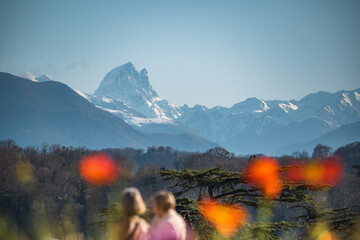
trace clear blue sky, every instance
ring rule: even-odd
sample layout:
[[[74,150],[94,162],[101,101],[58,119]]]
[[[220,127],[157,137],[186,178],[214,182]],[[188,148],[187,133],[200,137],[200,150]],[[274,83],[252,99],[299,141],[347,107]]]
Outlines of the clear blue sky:
[[[107,72],[113,68],[130,61],[140,70],[145,67],[148,71],[151,83],[160,96],[175,104],[182,105],[186,103],[190,105],[199,104],[211,107],[217,105],[230,106],[249,97],[259,97],[265,99],[279,99],[283,100],[298,99],[312,92],[323,90],[333,92],[344,89],[349,90],[360,88],[360,1],[307,0],[297,1],[259,1],[255,0],[237,1],[129,1],[99,1],[13,0],[0,0],[0,71],[21,75],[27,72],[37,75],[47,74],[75,89],[90,93],[96,89]]]

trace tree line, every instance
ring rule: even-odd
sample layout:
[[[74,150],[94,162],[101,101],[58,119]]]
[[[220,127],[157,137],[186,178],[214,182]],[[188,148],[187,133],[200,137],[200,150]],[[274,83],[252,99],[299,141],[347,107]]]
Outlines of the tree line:
[[[137,187],[147,201],[156,190],[167,189],[175,193],[178,198],[178,211],[197,229],[202,231],[203,240],[214,232],[207,222],[202,221],[197,210],[196,201],[209,194],[224,202],[232,202],[248,206],[250,212],[255,213],[260,206],[264,206],[258,192],[246,188],[246,194],[241,195],[244,183],[233,177],[242,171],[251,159],[259,157],[260,155],[237,156],[220,147],[214,148],[202,153],[197,152],[193,153],[175,150],[169,147],[150,147],[146,150],[128,148],[120,149],[105,149],[121,167],[120,178],[114,185],[100,188],[90,185],[79,176],[78,167],[80,159],[94,151],[80,147],[69,147],[58,145],[44,145],[40,147],[21,147],[11,140],[0,141],[0,228],[1,232],[6,233],[7,239],[37,239],[41,236],[51,236],[57,239],[64,239],[72,234],[78,239],[99,239],[103,232],[98,226],[107,221],[110,204],[118,202],[120,190],[128,186]],[[347,237],[346,228],[352,227],[359,211],[356,207],[360,198],[359,188],[360,184],[359,171],[360,143],[354,143],[340,148],[333,152],[326,146],[317,144],[311,156],[304,151],[278,157],[279,162],[284,165],[295,160],[303,161],[332,154],[340,154],[345,160],[347,170],[341,183],[337,186],[325,191],[311,191],[301,186],[294,189],[289,187],[277,201],[271,203],[275,212],[272,223],[258,221],[248,228],[257,234],[269,234],[275,238],[290,229],[299,228],[300,221],[302,229],[315,218],[337,218],[343,221],[331,225]],[[294,220],[300,213],[304,214],[301,218]],[[327,212],[320,212],[320,207]],[[0,234],[0,239],[5,237]]]

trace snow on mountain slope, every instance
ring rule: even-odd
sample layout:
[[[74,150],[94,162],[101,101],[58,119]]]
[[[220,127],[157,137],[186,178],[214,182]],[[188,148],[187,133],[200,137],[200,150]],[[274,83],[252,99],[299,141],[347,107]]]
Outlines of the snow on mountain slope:
[[[118,117],[122,119],[127,123],[131,125],[135,128],[144,132],[151,133],[168,133],[172,134],[189,133],[193,133],[193,131],[182,124],[175,121],[166,117],[156,117],[150,118],[141,113],[137,111],[129,105],[124,101],[109,97],[98,97],[94,95],[84,95],[88,100],[96,106],[101,109],[109,112]]]

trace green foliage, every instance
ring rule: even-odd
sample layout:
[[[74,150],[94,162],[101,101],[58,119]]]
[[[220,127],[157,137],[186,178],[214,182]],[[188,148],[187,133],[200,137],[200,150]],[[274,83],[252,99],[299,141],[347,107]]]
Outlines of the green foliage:
[[[297,237],[302,238],[306,236],[307,232],[315,223],[322,222],[327,223],[332,231],[337,232],[339,236],[348,237],[359,218],[359,213],[350,208],[336,209],[323,209],[316,201],[314,193],[319,190],[312,187],[313,186],[284,184],[282,193],[280,197],[272,200],[263,197],[258,189],[247,186],[244,175],[234,172],[226,171],[221,167],[203,170],[162,170],[158,173],[163,177],[164,181],[168,181],[172,182],[172,187],[179,203],[178,212],[200,232],[201,239],[220,239],[216,233],[214,236],[214,230],[206,221],[202,220],[197,211],[196,201],[209,197],[225,203],[235,203],[247,207],[248,211],[252,213],[257,212],[257,218],[253,217],[245,226],[240,229],[234,239],[279,239],[290,232],[298,231]],[[287,211],[282,216],[279,212]],[[192,194],[193,198],[185,197]],[[283,205],[287,208],[282,209]]]
[[[176,197],[193,189],[199,188],[202,189],[206,188],[207,192],[210,197],[215,197],[216,192],[227,190],[234,190],[234,184],[240,183],[240,177],[238,173],[233,173],[224,171],[222,167],[212,169],[208,170],[192,170],[186,169],[181,171],[173,170],[163,170],[159,172],[165,181],[171,180],[176,183],[171,187],[180,189],[180,191],[174,193]]]

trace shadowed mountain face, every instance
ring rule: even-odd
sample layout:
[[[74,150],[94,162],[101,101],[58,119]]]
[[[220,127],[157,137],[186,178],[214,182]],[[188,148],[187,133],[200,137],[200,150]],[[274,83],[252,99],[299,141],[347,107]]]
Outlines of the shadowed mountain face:
[[[31,145],[50,144],[57,143],[70,146],[83,146],[94,149],[114,147],[125,147],[144,148],[154,145],[160,145],[176,146],[180,149],[184,149],[181,143],[186,140],[192,143],[192,148],[186,150],[206,150],[211,147],[217,145],[191,135],[187,135],[181,141],[177,141],[178,135],[150,135],[136,130],[127,124],[121,119],[111,114],[96,107],[67,86],[61,83],[53,81],[43,82],[34,82],[5,73],[0,73],[0,139],[13,139],[20,145],[24,146]],[[167,144],[168,141],[173,144]]]
[[[11,138],[21,145],[38,145],[44,143],[50,144],[57,143],[75,146],[84,146],[92,148],[98,148],[111,146],[116,147],[126,146],[141,147],[145,147],[152,143],[148,137],[133,129],[120,119],[112,115],[97,108],[90,103],[64,84],[57,82],[49,82],[39,83],[33,82],[7,74],[1,72],[0,77],[1,95],[0,107],[1,117],[0,119],[1,139]]]

